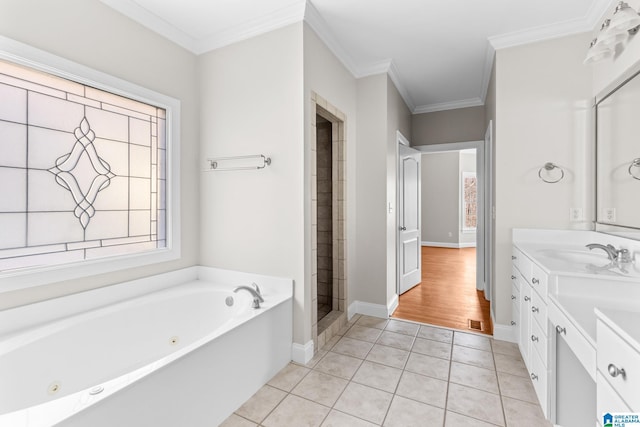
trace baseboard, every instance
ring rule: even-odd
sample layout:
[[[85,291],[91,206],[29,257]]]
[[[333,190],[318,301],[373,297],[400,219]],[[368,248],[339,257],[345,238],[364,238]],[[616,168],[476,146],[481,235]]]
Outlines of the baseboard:
[[[387,315],[389,318],[394,311],[395,311],[399,304],[399,296],[395,293],[392,299],[388,304],[387,307]]]
[[[422,241],[421,246],[439,247],[448,248],[463,248],[476,247],[476,243],[475,242],[465,243],[461,243],[439,242],[432,242]]]
[[[313,358],[314,354],[314,344],[312,339],[303,345],[302,344],[294,343],[292,345],[291,357],[292,361],[301,364],[306,364]]]
[[[348,318],[351,319],[354,314],[359,314],[382,318],[388,318],[389,314],[387,306],[379,304],[374,304],[366,302],[359,301],[355,301],[349,305],[348,310]]]
[[[491,318],[493,326],[493,338],[497,340],[508,341],[508,342],[517,343],[516,335],[514,327],[515,326],[499,324],[496,323],[492,312],[491,314]]]

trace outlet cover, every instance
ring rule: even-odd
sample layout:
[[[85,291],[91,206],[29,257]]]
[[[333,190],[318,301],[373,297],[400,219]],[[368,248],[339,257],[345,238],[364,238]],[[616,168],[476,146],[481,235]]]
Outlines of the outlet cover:
[[[571,222],[575,222],[582,221],[583,219],[583,209],[581,208],[571,208],[570,211],[570,220]]]
[[[605,208],[604,207],[603,212],[604,221],[610,223],[615,223],[616,221],[616,209],[614,208]]]

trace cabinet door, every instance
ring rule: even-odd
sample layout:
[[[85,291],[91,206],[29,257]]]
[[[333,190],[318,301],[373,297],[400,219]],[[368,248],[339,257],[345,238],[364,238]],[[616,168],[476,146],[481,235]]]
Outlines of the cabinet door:
[[[531,286],[524,281],[520,283],[520,323],[519,344],[523,359],[528,369],[531,370],[530,361],[530,353],[531,343],[530,338],[531,332],[531,328],[530,324],[531,320],[531,295],[532,293]]]

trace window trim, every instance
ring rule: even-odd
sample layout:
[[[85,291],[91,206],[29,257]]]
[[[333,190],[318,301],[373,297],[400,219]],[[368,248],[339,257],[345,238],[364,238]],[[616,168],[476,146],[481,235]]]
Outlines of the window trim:
[[[52,54],[0,35],[0,59],[12,62],[135,100],[157,106],[166,110],[166,161],[166,247],[132,254],[127,254],[55,265],[0,272],[0,293],[15,290],[124,270],[179,259],[181,254],[180,215],[180,125],[181,105],[179,100]]]

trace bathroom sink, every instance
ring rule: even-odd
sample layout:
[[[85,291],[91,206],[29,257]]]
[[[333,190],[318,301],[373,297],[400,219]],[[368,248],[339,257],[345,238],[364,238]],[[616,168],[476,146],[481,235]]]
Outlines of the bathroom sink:
[[[593,251],[577,249],[557,248],[544,248],[536,251],[535,257],[553,271],[561,271],[573,273],[589,274],[620,277],[636,278],[640,278],[640,269],[635,262],[622,264],[620,265],[609,260],[605,252],[597,251]]]

